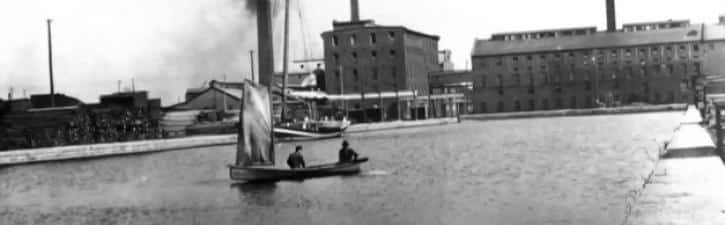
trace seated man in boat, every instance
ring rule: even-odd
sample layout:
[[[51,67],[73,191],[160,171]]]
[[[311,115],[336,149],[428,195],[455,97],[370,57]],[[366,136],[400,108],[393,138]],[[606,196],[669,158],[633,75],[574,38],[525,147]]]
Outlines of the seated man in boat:
[[[345,139],[342,143],[342,149],[340,149],[339,154],[339,162],[349,162],[357,160],[358,156],[358,155],[353,149],[349,148],[349,144]]]
[[[295,152],[290,154],[287,160],[287,163],[289,167],[293,169],[300,168],[305,168],[305,164],[304,159],[301,153],[302,148],[303,147],[299,145],[295,147]]]

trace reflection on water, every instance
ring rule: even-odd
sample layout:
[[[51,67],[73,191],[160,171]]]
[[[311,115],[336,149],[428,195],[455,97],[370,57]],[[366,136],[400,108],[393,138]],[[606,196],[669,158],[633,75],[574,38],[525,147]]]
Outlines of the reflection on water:
[[[253,182],[249,183],[234,183],[230,185],[230,188],[238,190],[239,196],[239,200],[242,202],[249,202],[247,203],[263,206],[273,206],[274,204],[275,197],[274,195],[277,189],[277,185],[276,182]]]
[[[222,146],[130,156],[77,161],[53,162],[0,168],[0,224],[283,224],[489,224],[607,224],[620,223],[626,210],[625,199],[630,191],[642,186],[641,178],[652,169],[651,156],[657,154],[657,147],[653,141],[667,139],[681,117],[680,113],[656,113],[650,114],[529,119],[479,122],[473,121],[453,125],[395,130],[350,135],[346,137],[356,151],[371,159],[364,165],[362,174],[270,183],[238,183],[230,180],[226,165],[234,161],[234,146]],[[276,159],[285,159],[297,143],[303,145],[305,158],[310,165],[337,161],[340,138],[315,142],[278,144]]]

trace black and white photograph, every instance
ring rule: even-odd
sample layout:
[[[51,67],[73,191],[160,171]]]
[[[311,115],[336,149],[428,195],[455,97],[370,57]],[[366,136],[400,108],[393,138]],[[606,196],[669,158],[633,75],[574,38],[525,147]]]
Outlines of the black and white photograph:
[[[725,0],[449,0],[0,0],[0,225],[517,225],[725,225],[725,85]]]

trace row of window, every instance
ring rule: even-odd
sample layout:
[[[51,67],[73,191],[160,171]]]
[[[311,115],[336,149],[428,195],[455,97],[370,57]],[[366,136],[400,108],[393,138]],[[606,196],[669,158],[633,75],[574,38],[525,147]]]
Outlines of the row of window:
[[[651,58],[657,61],[662,57],[662,49],[669,60],[673,60],[674,53],[673,49],[678,49],[679,57],[682,58],[695,58],[699,58],[700,44],[683,44],[678,46],[669,45],[660,47],[656,46],[636,48],[617,49],[603,50],[604,49],[596,50],[574,51],[563,53],[538,54],[539,59],[543,62],[550,59],[557,60],[565,60],[563,56],[568,56],[568,61],[577,61],[581,60],[581,64],[585,65],[605,62],[609,55],[609,62],[616,63],[618,60],[623,59],[631,63],[631,58],[638,55],[641,63],[645,62],[644,58]],[[476,65],[482,68],[486,68],[489,64],[489,60],[494,65],[499,67],[503,66],[504,62],[509,62],[513,65],[517,65],[525,61],[529,64],[533,63],[534,59],[538,58],[534,55],[514,55],[512,56],[491,57],[478,59]],[[714,50],[714,45],[710,43],[710,48]]]
[[[525,101],[515,100],[508,105],[502,101],[498,101],[495,106],[495,108],[489,108],[490,106],[485,101],[479,103],[478,111],[481,113],[498,112],[543,110],[560,109],[564,109],[589,108],[594,107],[597,102],[590,96],[586,96],[582,99],[572,95],[568,100],[568,105],[565,105],[565,98],[555,98],[551,102],[546,98],[540,100],[530,99]],[[651,101],[656,104],[663,103],[673,103],[676,101],[674,92],[668,92],[664,95],[658,92],[654,94],[654,99],[650,99],[646,96],[641,96],[637,94],[632,94],[625,96],[625,99],[618,95],[609,96],[613,102],[647,102]],[[682,95],[680,100],[686,100],[686,96]],[[601,95],[600,99],[608,99]]]
[[[351,52],[350,54],[350,58],[351,58],[353,63],[358,63],[361,56],[356,52]],[[365,56],[369,56],[372,61],[374,61],[378,60],[378,52],[377,50],[373,50],[368,53],[370,54]],[[333,53],[334,64],[335,63],[340,64],[340,57],[341,57],[339,53]],[[392,49],[388,51],[388,54],[390,58],[395,58],[397,53],[395,50]]]
[[[657,72],[665,76],[675,74],[674,66],[671,64],[662,64],[651,68],[650,70],[643,66],[639,68],[639,79],[647,79],[651,75],[658,74],[652,72]],[[617,80],[622,79],[629,80],[635,78],[634,68],[630,67],[626,71],[616,70],[611,73],[598,72],[599,76],[599,80]],[[543,84],[558,83],[566,80],[571,81],[575,81],[575,73],[571,72],[566,74],[560,73],[553,76],[549,73],[541,73],[540,75]],[[512,83],[516,86],[520,86],[522,83],[522,76],[516,72],[511,78]],[[494,86],[500,87],[504,86],[504,76],[498,73],[495,77],[495,81]],[[584,81],[594,80],[594,72],[590,71],[586,71],[582,77]],[[481,86],[486,87],[488,83],[488,76],[485,74],[481,74],[479,80]],[[535,76],[533,73],[529,73],[525,78],[529,84],[534,84]],[[700,73],[700,63],[694,63],[695,75]],[[683,64],[683,70],[682,77],[686,77],[688,70],[687,64]]]
[[[348,36],[348,42],[350,46],[356,46],[360,44],[359,40],[358,39],[358,34],[352,34]],[[370,32],[367,36],[368,36],[368,44],[373,45],[377,44],[378,40],[378,34],[374,32]],[[331,43],[332,47],[338,47],[340,44],[340,39],[337,35],[333,35],[331,39]],[[394,31],[388,31],[386,37],[387,35],[387,39],[391,42],[395,41],[395,36],[396,36]]]

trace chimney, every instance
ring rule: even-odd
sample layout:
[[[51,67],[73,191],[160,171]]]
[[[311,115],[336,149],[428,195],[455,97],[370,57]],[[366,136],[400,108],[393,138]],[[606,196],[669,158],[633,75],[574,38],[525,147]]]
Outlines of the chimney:
[[[351,8],[351,22],[354,22],[359,21],[359,7],[358,0],[350,0]]]
[[[274,71],[273,39],[272,30],[272,21],[270,4],[270,0],[254,0],[257,1],[256,7],[257,13],[257,23],[258,45],[258,57],[259,69],[257,82],[263,85],[272,88],[272,78]]]
[[[607,24],[607,31],[610,32],[614,32],[617,30],[616,25],[616,19],[615,4],[614,0],[606,0],[606,4]]]

